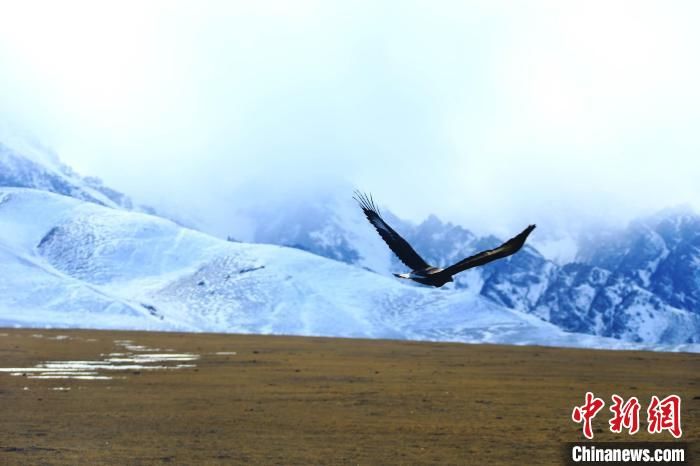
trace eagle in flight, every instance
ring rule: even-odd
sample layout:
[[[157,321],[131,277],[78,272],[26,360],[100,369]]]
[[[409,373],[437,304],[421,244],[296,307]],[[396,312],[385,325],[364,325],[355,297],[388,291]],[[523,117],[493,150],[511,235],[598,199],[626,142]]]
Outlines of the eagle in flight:
[[[371,196],[355,191],[354,199],[358,202],[368,220],[375,228],[381,237],[387,244],[391,250],[406,266],[410,267],[411,273],[393,274],[397,277],[414,281],[426,285],[437,287],[441,287],[445,284],[453,281],[452,277],[458,273],[514,254],[521,249],[530,233],[535,229],[536,225],[530,225],[517,235],[496,248],[477,253],[443,269],[430,265],[411,247],[409,243],[383,220]]]

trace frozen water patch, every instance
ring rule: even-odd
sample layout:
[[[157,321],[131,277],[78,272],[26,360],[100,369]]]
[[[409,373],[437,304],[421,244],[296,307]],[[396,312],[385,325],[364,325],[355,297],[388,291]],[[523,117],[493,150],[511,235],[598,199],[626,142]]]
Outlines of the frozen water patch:
[[[230,352],[224,351],[220,351],[222,352],[216,352],[213,354],[218,355],[237,355],[237,352],[229,351]]]
[[[104,360],[114,363],[146,363],[157,362],[180,361],[192,361],[198,359],[198,355],[188,353],[178,354],[171,354],[153,353],[151,354],[138,354],[131,357],[114,357]]]
[[[196,367],[196,364],[181,364],[185,362],[197,361],[200,356],[193,353],[181,353],[161,352],[173,350],[153,348],[135,344],[130,340],[116,340],[115,344],[129,350],[125,352],[108,353],[108,357],[94,361],[73,360],[63,361],[48,361],[40,363],[32,367],[22,368],[0,368],[0,372],[8,373],[12,376],[22,376],[32,379],[64,379],[87,380],[109,380],[115,378],[111,374],[115,371],[140,371],[173,370]]]
[[[130,340],[115,340],[115,342],[118,346],[122,346],[124,348],[129,351],[136,352],[146,352],[169,351],[173,350],[165,350],[158,348],[150,348],[146,346],[133,344],[135,343]]]
[[[87,380],[110,380],[114,378],[110,376],[90,376],[82,375],[74,376],[52,375],[45,375],[41,374],[43,375],[29,376],[27,378],[36,379],[64,379]]]

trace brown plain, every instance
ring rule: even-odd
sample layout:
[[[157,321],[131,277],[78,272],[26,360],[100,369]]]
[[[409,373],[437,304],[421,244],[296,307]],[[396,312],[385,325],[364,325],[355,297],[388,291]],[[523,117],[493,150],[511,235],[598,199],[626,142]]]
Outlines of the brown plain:
[[[610,395],[637,396],[642,404],[642,431],[646,428],[646,409],[651,395],[679,394],[682,399],[683,441],[689,441],[697,459],[700,430],[700,356],[696,354],[590,350],[391,341],[243,335],[0,329],[0,367],[29,367],[47,360],[99,360],[100,354],[120,351],[114,340],[132,339],[135,344],[200,354],[196,368],[162,371],[119,372],[114,380],[40,380],[0,373],[0,464],[104,464],[127,465],[168,464],[357,464],[366,465],[413,464],[562,464],[562,443],[582,440],[581,427],[571,420],[572,407],[582,404],[586,390],[593,392],[607,403],[593,423],[596,441],[673,440],[669,433],[650,435],[644,431],[632,437],[608,432]],[[71,337],[63,340],[48,339],[59,335]],[[60,386],[71,390],[51,390]]]

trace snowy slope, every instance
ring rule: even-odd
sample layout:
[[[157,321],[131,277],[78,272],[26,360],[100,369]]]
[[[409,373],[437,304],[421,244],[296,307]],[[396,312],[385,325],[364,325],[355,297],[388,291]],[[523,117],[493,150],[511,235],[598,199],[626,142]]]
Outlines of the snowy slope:
[[[366,268],[381,273],[389,273],[393,266],[393,255],[372,228],[368,228],[368,223],[352,198],[353,189],[351,185],[344,185],[298,193],[292,198],[287,198],[281,203],[277,200],[267,200],[243,209],[240,213],[249,219],[251,224],[255,225],[253,236],[249,239],[255,242],[288,246],[308,251],[321,256]],[[400,221],[392,219],[395,223]]]
[[[57,193],[96,203],[107,206],[138,210],[153,213],[152,208],[145,206],[135,206],[128,196],[104,185],[99,178],[81,176],[66,165],[62,163],[55,153],[32,137],[15,128],[10,128],[5,122],[0,122],[0,186],[33,188]]]
[[[618,340],[563,332],[555,326],[530,315],[505,308],[472,293],[407,286],[392,278],[295,249],[278,246],[227,242],[179,226],[160,217],[114,209],[46,192],[17,188],[0,188],[0,319],[2,325],[120,328],[267,333],[310,335],[425,339],[453,341],[625,348],[635,346]],[[663,348],[697,350],[695,345]]]
[[[556,263],[547,259],[530,242],[516,255],[458,275],[452,287],[487,298],[500,306],[532,314],[567,331],[610,337],[636,342],[675,344],[700,342],[700,218],[688,209],[671,209],[647,219],[639,219],[628,228],[606,237],[597,236],[582,244],[577,259],[568,263]],[[266,208],[255,209],[250,223],[259,225],[254,240],[296,247],[319,255],[385,273],[407,270],[386,248],[350,197],[351,187],[343,187],[342,195],[333,190],[309,198],[267,203]],[[383,209],[385,218],[429,263],[445,266],[482,250],[498,246],[504,239],[491,236],[478,237],[464,227],[443,221],[432,215],[418,225],[405,222]]]

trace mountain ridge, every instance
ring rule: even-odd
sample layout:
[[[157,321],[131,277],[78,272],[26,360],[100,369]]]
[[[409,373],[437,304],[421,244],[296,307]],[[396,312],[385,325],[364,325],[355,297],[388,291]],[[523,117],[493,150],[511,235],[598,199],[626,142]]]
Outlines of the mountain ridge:
[[[566,330],[638,341],[654,339],[694,342],[700,341],[700,218],[687,208],[665,210],[648,218],[637,219],[625,229],[610,235],[588,240],[575,260],[564,264],[558,264],[544,257],[535,247],[527,245],[514,256],[456,276],[456,287],[475,292],[505,307],[535,315]],[[492,235],[479,237],[461,226],[442,221],[433,214],[417,225],[403,221],[384,208],[385,219],[429,262],[441,266],[453,263],[478,251],[498,246],[503,240]],[[273,228],[267,228],[264,241],[296,247],[330,258],[369,268],[359,247],[355,248],[354,238],[359,238],[359,234],[347,234],[344,227],[334,223],[333,216],[316,211],[313,216],[317,219],[331,219],[317,223],[317,231],[304,230],[304,237],[276,237]],[[390,258],[380,270],[385,273],[404,270],[405,266],[394,257],[365,221],[360,227],[375,235],[369,240],[381,245]],[[337,242],[344,251],[320,249],[314,240],[329,232],[343,239]],[[329,212],[343,211],[358,218],[362,215],[347,209],[353,202],[336,198],[325,209]],[[284,226],[286,232],[295,231],[293,218],[279,223]],[[275,225],[262,217],[261,222],[267,225]],[[338,203],[348,204],[342,208],[336,208]],[[302,212],[296,214],[303,218],[306,214]]]
[[[667,210],[646,218],[634,220],[626,229],[588,239],[573,262],[558,264],[546,258],[533,246],[527,245],[516,255],[458,275],[454,287],[467,301],[478,297],[503,308],[529,315],[568,331],[648,344],[700,343],[700,218],[686,207]],[[254,242],[287,246],[377,273],[394,287],[390,273],[405,269],[368,224],[350,197],[330,191],[311,202],[298,198],[284,207],[269,202],[244,212],[255,219]],[[134,206],[128,196],[106,187],[96,178],[82,177],[60,162],[56,154],[41,145],[7,145],[0,141],[0,186],[39,189],[118,210],[153,211]],[[497,246],[502,240],[492,235],[479,237],[462,226],[441,220],[433,214],[416,224],[402,220],[384,208],[383,215],[429,262],[442,266],[455,262],[477,251]],[[69,233],[56,224],[33,247],[50,259],[56,254],[72,264],[80,263],[79,253],[94,238],[89,236],[59,252],[62,237]],[[127,301],[121,303],[138,314],[144,310],[150,315],[159,314],[147,304]],[[90,264],[83,264],[85,275],[78,269],[67,271],[71,279],[87,279]],[[6,188],[0,206],[11,197]],[[421,286],[400,284],[409,288]],[[27,224],[35,220],[25,217]],[[242,268],[258,267],[254,264]]]
[[[568,333],[533,316],[501,307],[482,297],[457,290],[448,291],[406,286],[388,277],[299,250],[279,246],[229,242],[178,226],[174,222],[147,214],[115,209],[53,193],[23,188],[0,188],[0,268],[5,279],[0,285],[0,324],[7,326],[33,326],[147,329],[357,337],[613,348],[638,348],[693,351],[700,349],[692,345],[640,345],[607,338]]]

